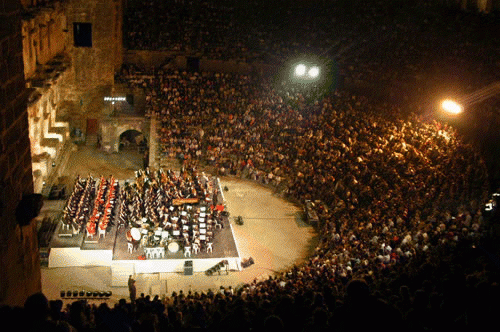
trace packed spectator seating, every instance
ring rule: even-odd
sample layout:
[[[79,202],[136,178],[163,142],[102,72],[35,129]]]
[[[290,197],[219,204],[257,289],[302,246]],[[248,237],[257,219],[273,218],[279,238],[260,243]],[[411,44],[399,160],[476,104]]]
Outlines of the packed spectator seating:
[[[252,62],[279,63],[298,56],[313,54],[335,59],[343,75],[354,81],[371,83],[380,86],[380,81],[389,86],[394,96],[406,95],[413,91],[422,97],[422,93],[432,93],[437,87],[444,88],[444,83],[454,79],[453,87],[462,91],[478,88],[478,84],[496,79],[493,69],[499,54],[498,34],[493,34],[498,28],[498,16],[494,13],[487,16],[471,15],[442,7],[442,1],[430,0],[413,2],[397,1],[371,1],[368,6],[363,0],[343,1],[315,1],[313,6],[307,1],[294,1],[284,0],[269,2],[258,0],[241,2],[227,1],[150,0],[150,5],[129,3],[124,19],[126,47],[132,50],[166,50],[184,54],[199,54],[207,58]],[[479,53],[484,61],[475,61]]]
[[[23,309],[3,307],[0,314],[5,320],[42,328],[84,331],[116,330],[143,331],[184,330],[194,328],[213,330],[317,330],[351,331],[384,330],[436,331],[445,330],[476,331],[494,326],[498,306],[498,268],[491,233],[490,217],[483,207],[488,199],[488,173],[477,147],[464,141],[454,127],[421,115],[417,105],[408,104],[406,109],[340,90],[309,100],[305,92],[274,84],[266,77],[216,73],[191,73],[160,68],[153,72],[129,66],[119,79],[146,91],[148,116],[159,120],[159,153],[163,158],[178,157],[185,164],[211,168],[219,174],[247,178],[271,187],[288,199],[301,203],[307,200],[321,199],[325,206],[318,211],[320,240],[311,257],[304,263],[264,280],[258,280],[235,288],[168,294],[165,298],[141,296],[133,303],[123,299],[113,306],[75,301],[64,309],[60,300],[49,301],[41,294],[32,295]],[[475,27],[493,19],[430,10],[434,1],[419,1],[418,7],[383,6],[384,1],[375,1],[375,6],[349,6],[342,0],[327,8],[327,2],[317,1],[317,6],[302,17],[296,7],[277,10],[288,19],[278,19],[257,1],[245,2],[244,9],[256,8],[244,16],[228,2],[214,8],[209,0],[200,2],[172,0],[163,2],[165,7],[143,6],[142,11],[126,16],[126,37],[130,49],[159,49],[200,52],[206,56],[252,61],[293,56],[303,40],[309,40],[308,51],[340,53],[339,62],[347,76],[354,80],[378,82],[397,88],[394,94],[404,96],[430,89],[430,85],[415,89],[419,82],[427,82],[441,75],[447,69],[440,63],[463,63],[460,84],[463,89],[473,89],[492,79],[491,64],[471,61],[474,52],[498,55],[498,44],[470,39]],[[282,26],[301,21],[298,33]],[[451,50],[447,57],[435,57],[444,50]],[[420,16],[407,15],[407,11],[416,9]],[[241,33],[249,24],[251,33]],[[28,314],[33,320],[22,320]]]
[[[198,327],[210,329],[263,329],[271,325],[280,328],[299,327],[304,330],[333,328],[342,331],[356,331],[376,326],[391,330],[408,328],[413,330],[440,329],[451,324],[456,328],[482,323],[488,316],[470,303],[472,295],[457,299],[455,289],[471,292],[477,289],[482,294],[495,291],[494,279],[486,273],[489,261],[475,261],[486,228],[483,208],[487,198],[487,172],[480,156],[472,145],[464,143],[453,127],[434,121],[424,121],[414,114],[405,117],[397,107],[379,104],[344,91],[332,93],[313,103],[305,103],[299,93],[294,94],[270,88],[267,81],[248,76],[208,73],[161,72],[154,75],[154,80],[144,85],[148,96],[148,112],[152,117],[161,116],[164,124],[160,130],[174,128],[176,121],[202,127],[205,135],[199,135],[200,155],[191,155],[189,162],[213,168],[220,173],[245,177],[273,187],[288,198],[299,202],[320,197],[328,208],[320,212],[320,242],[307,262],[266,280],[258,280],[235,289],[168,295],[165,299],[141,297],[133,304],[123,300],[112,308],[105,304],[98,306],[74,302],[67,310],[71,317],[79,311],[78,320],[64,320],[78,329],[100,330],[115,315],[125,315],[128,319],[121,322],[128,328],[140,331],[150,328],[179,330]],[[218,93],[206,99],[217,104],[218,111],[206,111],[195,104],[205,86]],[[165,146],[175,146],[175,156],[188,154],[190,148],[173,140]],[[456,254],[471,256],[471,261],[458,261]],[[472,322],[463,323],[463,314],[471,315]],[[165,76],[170,76],[168,86],[159,84]],[[225,99],[229,95],[239,97],[231,104]],[[180,112],[187,107],[193,112]]]

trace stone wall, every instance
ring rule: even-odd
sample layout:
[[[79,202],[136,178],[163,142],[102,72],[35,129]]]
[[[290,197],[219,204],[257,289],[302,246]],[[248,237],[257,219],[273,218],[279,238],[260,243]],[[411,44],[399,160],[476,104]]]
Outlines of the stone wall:
[[[112,85],[114,81],[114,72],[119,69],[122,63],[122,5],[121,0],[68,0],[66,9],[68,36],[71,42],[69,52],[71,56],[73,67],[75,84],[75,88],[83,90],[91,90],[100,85]],[[74,32],[75,24],[86,23],[90,24],[91,46],[79,46],[75,45]]]
[[[66,53],[68,48],[67,23],[64,3],[59,1],[38,1],[34,3],[24,4],[22,20],[24,74],[27,84],[31,89],[28,108],[29,136],[31,144],[34,192],[41,193],[44,188],[44,182],[50,190],[51,182],[47,180],[55,173],[58,160],[64,160],[61,155],[69,138],[69,125],[62,117],[69,107],[67,106],[74,104],[70,98],[78,99],[70,90],[71,85],[68,78],[71,66],[71,62]]]
[[[99,119],[104,116],[109,116],[113,109],[103,102],[104,96],[111,96],[114,83],[114,74],[121,67],[123,55],[122,44],[122,0],[67,0],[65,10],[67,21],[68,54],[72,64],[69,75],[68,89],[71,93],[71,99],[75,107],[67,109],[66,115],[70,120],[70,126],[81,129],[85,134],[86,124],[86,119]],[[90,29],[90,37],[91,45],[83,46],[77,46],[75,27],[85,23]]]
[[[32,77],[36,74],[37,66],[43,65],[52,60],[58,54],[64,52],[66,44],[67,33],[66,18],[63,5],[59,2],[54,2],[51,7],[27,7],[24,11],[22,22],[23,50],[24,68],[26,78]]]
[[[64,84],[66,72],[62,71],[55,79],[46,78],[44,82],[49,83],[35,89],[28,106],[29,132],[31,148],[34,188],[34,193],[42,193],[43,185],[56,169],[57,161],[63,159],[61,155],[65,150],[65,145],[69,143],[70,135],[69,123],[61,119],[60,114],[65,105],[64,100]],[[47,183],[48,187],[52,183]]]
[[[134,64],[140,67],[148,69],[153,68],[157,68],[163,65],[173,68],[184,70],[188,69],[188,56],[167,51],[126,50],[124,54],[123,62],[127,64]],[[225,72],[246,74],[254,72],[268,72],[274,70],[275,66],[258,63],[253,63],[251,64],[243,62],[234,61],[216,60],[203,57],[199,58],[198,57],[199,69],[201,71]]]
[[[23,62],[23,48],[21,22],[21,4],[19,0],[1,0],[0,5],[0,145],[0,298],[0,302],[12,305],[21,305],[30,294],[41,290],[41,285],[38,250],[36,240],[36,230],[33,225],[21,227],[16,220],[15,211],[23,195],[33,193],[33,183],[28,122],[27,101],[30,94],[25,85]]]

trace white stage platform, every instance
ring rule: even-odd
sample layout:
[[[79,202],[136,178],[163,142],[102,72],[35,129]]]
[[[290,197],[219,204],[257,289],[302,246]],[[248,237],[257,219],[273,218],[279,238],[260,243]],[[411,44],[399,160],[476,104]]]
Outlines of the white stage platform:
[[[49,258],[48,268],[73,267],[98,266],[107,266],[111,267],[121,263],[129,266],[133,265],[135,273],[149,273],[172,272],[182,272],[184,268],[184,261],[193,261],[193,272],[203,272],[209,269],[223,260],[227,260],[229,265],[229,270],[241,270],[241,261],[240,257],[223,257],[205,258],[187,257],[184,259],[155,259],[133,260],[113,260],[113,252],[110,250],[83,250],[79,248],[51,248]]]
[[[226,259],[228,269],[234,271],[241,271],[241,259],[234,240],[232,225],[228,225],[225,236],[224,242],[230,242],[234,244],[233,250],[214,250],[213,255],[207,253],[199,254],[200,258],[194,254],[190,257],[184,257],[180,251],[170,258],[160,259],[145,259],[139,252],[132,254],[124,251],[123,234],[115,230],[108,232],[107,236],[93,243],[86,242],[81,234],[72,237],[66,236],[54,236],[48,258],[48,268],[101,266],[110,267],[112,272],[112,286],[127,286],[128,275],[155,273],[183,273],[186,260],[192,262],[193,273],[204,272],[213,267],[222,261]],[[117,257],[130,257],[130,259],[117,259]],[[63,232],[58,226],[56,233]]]

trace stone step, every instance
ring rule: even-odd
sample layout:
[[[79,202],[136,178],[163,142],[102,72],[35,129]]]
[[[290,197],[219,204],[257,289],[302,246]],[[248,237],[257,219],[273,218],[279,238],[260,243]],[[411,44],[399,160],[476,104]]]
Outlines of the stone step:
[[[86,145],[89,146],[96,146],[98,141],[97,135],[87,135],[86,140]]]

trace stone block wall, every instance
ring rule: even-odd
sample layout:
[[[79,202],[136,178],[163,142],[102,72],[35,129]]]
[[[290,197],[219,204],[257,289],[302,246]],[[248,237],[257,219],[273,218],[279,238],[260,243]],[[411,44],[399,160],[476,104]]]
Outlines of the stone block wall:
[[[70,120],[70,127],[81,129],[85,134],[85,124],[88,119],[99,119],[109,115],[112,111],[112,107],[103,102],[104,97],[112,94],[115,72],[121,67],[123,55],[122,44],[122,0],[66,0],[65,4],[66,24],[68,33],[66,35],[67,53],[71,61],[66,87],[68,92],[65,97],[74,103],[75,107],[64,110],[66,116]],[[77,38],[79,30],[87,32],[84,34],[86,45],[78,45]]]
[[[27,102],[30,93],[26,87],[24,77],[22,31],[21,18],[22,8],[20,0],[0,0],[0,155],[0,303],[19,305],[23,303],[27,296],[41,289],[39,262],[36,238],[36,230],[33,225],[21,227],[17,222],[15,216],[15,211],[23,195],[33,193],[33,181],[28,123]]]
[[[104,85],[112,85],[114,81],[114,72],[119,69],[122,63],[122,5],[121,0],[69,0],[66,6],[67,24],[69,43],[71,45],[69,50],[72,60],[76,88],[83,90],[89,89],[93,89],[97,86]],[[76,45],[75,34],[75,24],[89,24],[91,46],[80,46]]]
[[[43,65],[50,61],[58,54],[64,52],[66,45],[66,39],[67,27],[63,4],[59,1],[51,3],[51,6],[41,7],[25,7],[22,22],[23,51],[25,78],[33,77],[40,65]]]

